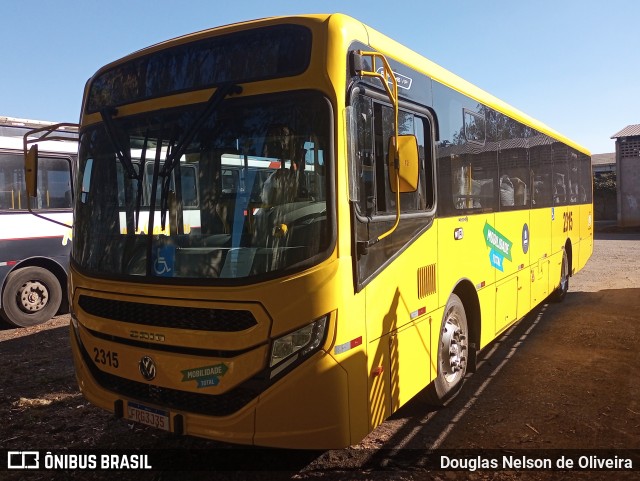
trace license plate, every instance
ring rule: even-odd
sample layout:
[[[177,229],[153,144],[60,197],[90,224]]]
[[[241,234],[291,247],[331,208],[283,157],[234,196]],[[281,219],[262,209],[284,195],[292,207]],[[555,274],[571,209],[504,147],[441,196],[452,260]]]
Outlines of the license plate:
[[[170,430],[169,416],[169,412],[130,402],[127,407],[127,419],[149,426],[168,431]]]

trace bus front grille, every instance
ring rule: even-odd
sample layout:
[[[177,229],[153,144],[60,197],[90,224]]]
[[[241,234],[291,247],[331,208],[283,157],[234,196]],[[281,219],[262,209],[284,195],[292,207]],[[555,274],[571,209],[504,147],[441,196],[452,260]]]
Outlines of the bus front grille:
[[[94,316],[123,322],[169,328],[221,332],[237,332],[246,330],[256,325],[257,321],[251,312],[247,310],[215,309],[151,304],[144,303],[100,298],[86,295],[80,295],[78,304],[87,313]]]
[[[228,392],[216,395],[191,392],[156,386],[141,382],[134,381],[101,371],[92,360],[81,344],[81,350],[84,361],[94,379],[101,387],[124,397],[146,403],[158,405],[171,409],[197,414],[216,416],[225,416],[233,414],[258,396],[268,386],[267,382],[258,377],[249,380]]]

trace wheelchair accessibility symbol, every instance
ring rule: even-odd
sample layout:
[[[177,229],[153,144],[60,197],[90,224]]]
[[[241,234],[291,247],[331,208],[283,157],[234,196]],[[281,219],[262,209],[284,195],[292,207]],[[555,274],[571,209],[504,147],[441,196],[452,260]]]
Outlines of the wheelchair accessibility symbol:
[[[175,246],[169,245],[161,246],[154,250],[154,259],[153,266],[155,275],[163,277],[173,277],[175,254]]]

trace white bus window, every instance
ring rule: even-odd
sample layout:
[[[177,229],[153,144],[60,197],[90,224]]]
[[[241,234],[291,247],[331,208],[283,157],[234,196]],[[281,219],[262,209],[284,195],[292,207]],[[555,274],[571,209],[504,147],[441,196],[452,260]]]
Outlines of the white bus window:
[[[22,210],[27,208],[26,201],[26,192],[25,187],[23,162],[20,156],[13,154],[0,155],[0,210]]]
[[[37,207],[43,209],[52,209],[71,208],[72,203],[70,175],[70,165],[68,160],[60,158],[40,158],[38,168],[39,172],[38,177],[38,188]]]

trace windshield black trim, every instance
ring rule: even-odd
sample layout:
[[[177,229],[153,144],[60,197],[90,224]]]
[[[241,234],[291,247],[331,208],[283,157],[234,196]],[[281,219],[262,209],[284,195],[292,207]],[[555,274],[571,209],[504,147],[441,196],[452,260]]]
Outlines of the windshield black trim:
[[[88,114],[96,113],[105,108],[110,108],[180,93],[214,87],[228,83],[239,84],[300,75],[308,69],[311,60],[312,34],[308,27],[294,24],[284,24],[250,29],[179,44],[134,58],[97,73],[90,81],[86,100],[84,104],[84,112]],[[172,72],[180,61],[191,61],[187,78],[171,77],[167,80],[166,72]],[[274,53],[277,57],[272,64],[256,61]],[[227,66],[232,64],[236,66],[244,65],[246,69],[237,73]],[[160,76],[155,71],[158,67],[149,66],[154,62],[160,62]],[[146,75],[149,68],[154,68],[154,75]],[[217,55],[221,57],[212,59],[207,57]],[[283,51],[279,52],[279,47],[286,47]],[[255,65],[255,70],[249,71]]]

